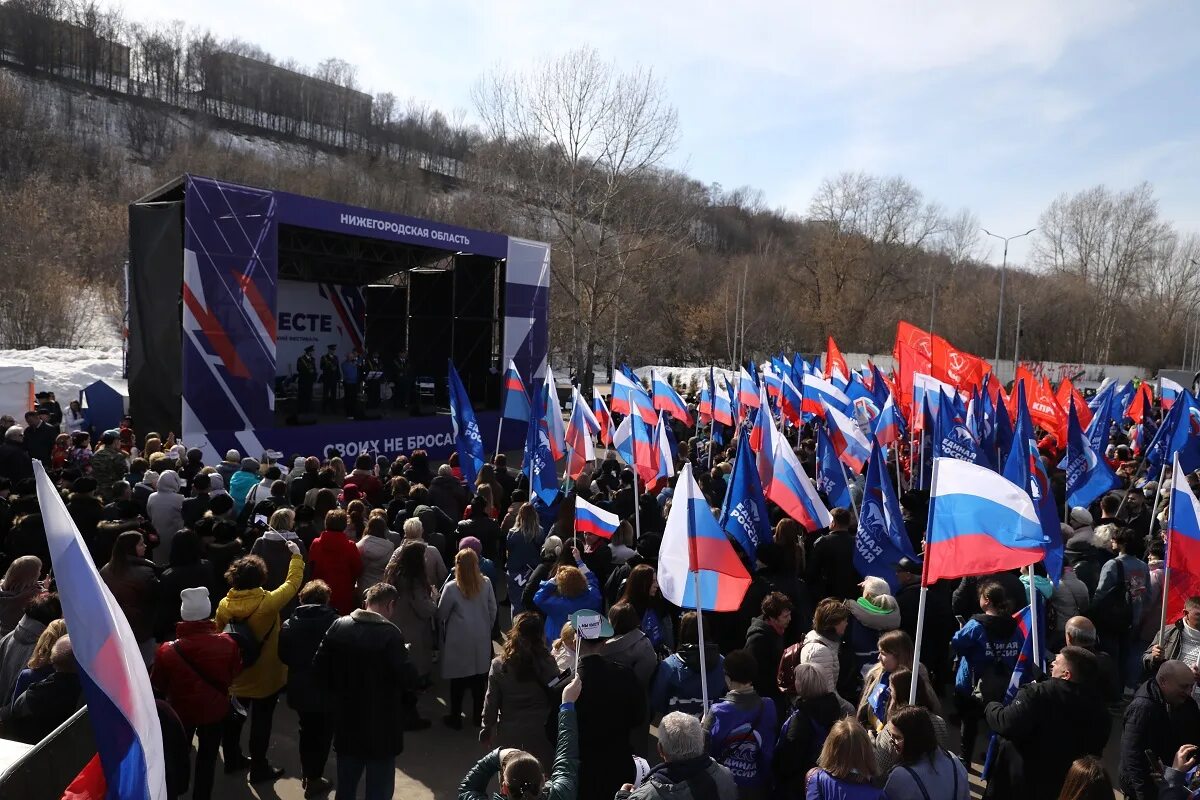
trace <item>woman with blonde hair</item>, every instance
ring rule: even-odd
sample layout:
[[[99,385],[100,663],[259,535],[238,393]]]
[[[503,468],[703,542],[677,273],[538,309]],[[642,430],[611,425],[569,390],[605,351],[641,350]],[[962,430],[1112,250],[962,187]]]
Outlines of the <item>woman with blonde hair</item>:
[[[552,642],[571,614],[582,609],[602,610],[599,579],[585,564],[577,548],[572,548],[571,552],[577,566],[559,566],[552,579],[543,581],[534,596],[534,605],[546,615],[545,630],[547,642]]]
[[[492,658],[491,633],[497,612],[496,599],[489,580],[480,571],[478,555],[470,548],[462,548],[455,557],[454,576],[443,589],[439,600],[437,614],[444,633],[441,660],[443,677],[450,681],[450,712],[443,720],[448,727],[459,731],[463,727],[462,714],[464,696],[469,688],[472,694],[473,712],[471,719],[476,726],[481,724],[484,695],[487,684],[487,675]]]
[[[847,718],[834,723],[824,743],[815,768],[809,771],[806,782],[807,797],[830,800],[885,800],[885,793],[874,786],[878,773],[871,741],[865,729],[853,719]]]
[[[887,720],[887,709],[893,694],[891,679],[901,670],[911,670],[914,658],[914,645],[908,634],[900,629],[881,634],[878,641],[878,661],[866,674],[864,687],[857,709],[857,718],[870,732],[882,729]],[[932,689],[925,667],[921,665],[922,690],[927,690],[937,704],[936,694]],[[935,714],[940,712],[940,706],[936,705],[930,709]]]
[[[0,637],[14,629],[24,613],[25,608],[29,603],[41,590],[39,581],[43,562],[36,556],[26,555],[15,559],[9,566],[0,583]]]
[[[356,499],[349,502],[346,506],[346,511],[348,523],[345,533],[351,541],[356,542],[365,535],[367,508],[366,504],[361,500]]]
[[[26,667],[18,675],[11,695],[6,704],[11,705],[23,693],[28,686],[50,676],[53,671],[51,660],[51,651],[58,639],[67,634],[66,620],[59,618],[50,622],[39,636]]]
[[[328,460],[328,467],[332,470],[335,483],[337,487],[341,487],[348,473],[344,461],[338,456],[334,456]]]

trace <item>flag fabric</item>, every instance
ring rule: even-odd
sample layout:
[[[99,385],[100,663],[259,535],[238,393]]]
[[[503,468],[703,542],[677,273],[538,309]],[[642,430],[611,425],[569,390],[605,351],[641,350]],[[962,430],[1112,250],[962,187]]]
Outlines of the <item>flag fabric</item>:
[[[838,409],[823,403],[825,424],[832,444],[840,460],[856,475],[861,474],[870,456],[871,445],[867,436],[863,434],[856,422],[851,419]]]
[[[1179,461],[1186,473],[1200,468],[1200,406],[1190,392],[1185,391],[1168,412],[1162,424],[1155,433],[1145,453],[1145,458],[1151,472],[1161,469],[1162,465],[1168,462],[1177,454]]]
[[[758,545],[773,540],[763,489],[747,436],[739,437],[737,453],[730,476],[718,524],[737,544],[747,556],[750,563],[755,563]]]
[[[1150,386],[1147,382],[1142,382],[1136,388],[1134,395],[1125,412],[1125,416],[1137,423],[1142,423],[1153,406],[1153,399]]]
[[[547,396],[543,388],[532,393],[531,416],[532,422],[528,425],[524,456],[524,466],[528,471],[532,496],[537,498],[546,507],[552,506],[556,501],[559,493],[555,460],[550,450],[549,439],[545,428],[543,407]]]
[[[653,438],[654,429],[649,426],[637,415],[630,415],[623,420],[614,434],[614,444],[618,453],[626,463],[634,469],[643,486],[653,483],[657,475],[657,467],[654,459]]]
[[[647,394],[641,383],[625,365],[620,365],[614,376],[611,406],[613,411],[625,415],[637,413],[646,424],[653,425],[657,422],[657,413],[654,409],[652,400]]]
[[[935,459],[923,584],[928,586],[939,580],[959,578],[969,575],[984,575],[1027,566],[1043,558],[1043,533],[1034,503],[1025,488],[982,466],[957,459]]]
[[[851,413],[852,403],[845,393],[827,380],[815,375],[806,375],[802,389],[802,409],[805,414],[810,414],[823,417],[825,405],[837,408],[847,415]]]
[[[1114,391],[1114,411],[1120,412],[1121,416],[1118,421],[1126,416],[1125,412],[1133,400],[1136,388],[1133,382],[1129,381],[1124,384]]]
[[[1044,463],[1038,449],[1028,407],[1025,402],[1024,385],[1018,382],[1016,395],[1017,417],[1013,443],[1003,468],[1003,474],[1010,481],[1025,488],[1035,506],[1042,530],[1046,572],[1051,581],[1056,585],[1061,574],[1063,559],[1063,544],[1058,514]]]
[[[940,408],[932,433],[933,443],[933,456],[938,457],[954,458],[974,463],[984,463],[977,443],[966,425],[965,414],[961,415],[955,410],[949,397],[942,392],[938,400]]]
[[[601,508],[576,495],[575,502],[575,522],[574,529],[576,533],[592,534],[609,540],[619,527],[620,520],[616,514]]]
[[[828,436],[821,425],[816,427],[817,438],[816,453],[816,487],[825,497],[830,507],[851,508],[851,496],[844,469]]]
[[[514,363],[511,359],[505,372],[503,382],[502,418],[519,421],[530,422],[530,404],[525,385]]]
[[[710,366],[709,374],[704,385],[701,387],[698,405],[698,417],[700,425],[706,425],[712,423],[713,411],[713,399],[715,388],[713,368]]]
[[[545,380],[543,384],[544,397],[543,410],[543,419],[552,458],[556,461],[564,456],[566,450],[565,433],[561,409],[559,402],[555,380],[551,368],[547,366]],[[474,478],[469,479],[472,483]]]
[[[571,416],[565,432],[565,442],[570,451],[567,467],[567,475],[573,480],[578,479],[585,469],[588,463],[596,460],[592,436],[594,431],[588,418],[590,414],[587,410],[587,404],[577,388],[573,388],[573,402]]]
[[[654,440],[652,444],[656,486],[666,486],[675,474],[674,457],[674,450],[669,435],[665,414],[660,414],[654,433]]]
[[[449,389],[450,415],[455,446],[459,459],[459,465],[464,479],[469,485],[473,485],[479,470],[485,462],[483,441],[470,400],[452,361],[449,359],[448,381]],[[559,422],[561,428],[561,416]]]
[[[1166,562],[1168,589],[1166,622],[1170,625],[1183,615],[1185,602],[1189,598],[1200,594],[1200,501],[1191,491],[1187,480],[1176,478],[1172,483],[1170,510],[1168,521]],[[1177,457],[1174,463],[1173,475],[1181,477],[1183,468]]]
[[[875,576],[887,580],[894,594],[900,589],[895,567],[903,557],[919,562],[907,533],[896,492],[891,482],[881,448],[876,446],[871,453],[860,511],[853,559],[856,570],[863,576]]]
[[[662,411],[690,427],[694,424],[694,420],[681,396],[673,389],[667,381],[659,377],[656,372],[651,370],[652,402],[653,408],[658,411]]]
[[[997,464],[1002,465],[1011,449],[1014,436],[1011,416],[1007,406],[1008,404],[1003,396],[997,396],[994,429],[994,440],[997,457]]]
[[[725,533],[718,524],[693,477],[690,463],[685,463],[677,481],[659,552],[657,578],[662,596],[677,607],[719,612],[738,610],[751,580],[750,576]]]
[[[713,409],[712,413],[714,421],[722,425],[733,426],[732,388],[730,382],[725,378],[726,388],[722,390],[718,389],[716,379],[712,370],[710,368],[710,385],[713,396]]]
[[[756,408],[760,406],[759,393],[759,388],[756,382],[744,366],[740,368],[738,386],[738,393],[737,398],[739,406],[743,409],[743,413],[750,408]]]
[[[913,376],[913,432],[921,432],[923,423],[918,417],[924,401],[927,401],[932,414],[932,419],[935,419],[940,408],[940,395],[951,396],[957,394],[956,388],[927,374],[916,372]]]
[[[870,391],[862,377],[858,373],[854,373],[847,385],[845,392],[851,403],[851,415],[865,437],[869,438],[873,431],[874,421],[879,415],[882,405],[877,403],[874,394]]]
[[[835,382],[845,383],[849,379],[850,371],[842,354],[832,336],[828,336],[825,356],[824,373],[825,379]]]
[[[1082,431],[1073,401],[1068,410],[1068,430],[1066,456],[1060,466],[1066,473],[1066,492],[1069,505],[1087,507],[1097,498],[1120,485],[1120,481],[1106,461],[1098,456],[1091,443]]]
[[[593,400],[593,415],[597,422],[600,445],[611,446],[613,441],[612,437],[613,431],[612,418],[608,408],[603,398],[598,393]]]
[[[803,393],[797,386],[788,372],[784,372],[781,377],[780,408],[783,417],[798,427],[801,423],[803,411]]]
[[[829,527],[831,520],[828,510],[820,498],[814,485],[802,468],[791,446],[778,432],[769,414],[766,418],[763,440],[763,448],[759,453],[760,472],[766,497],[777,505],[790,517],[798,522],[810,532]],[[768,462],[765,476],[763,466],[764,461]]]
[[[1037,607],[1036,613],[1029,604],[1012,616],[1022,637],[1022,645],[1017,658],[1002,703],[1007,706],[1014,700],[1021,687],[1030,682],[1037,676],[1040,666],[1043,670],[1046,663],[1046,641],[1045,615],[1041,594],[1034,590],[1033,597]],[[992,733],[984,763],[983,778],[986,780],[990,772],[998,745],[998,734]],[[1037,620],[1039,649],[1043,651],[1035,657],[1032,633],[1035,615]]]
[[[889,395],[874,424],[874,435],[878,443],[883,446],[891,445],[902,440],[907,437],[907,427],[902,413],[896,404],[893,397]]]
[[[162,734],[153,693],[138,643],[120,606],[99,575],[84,542],[61,497],[39,461],[33,463],[41,516],[64,619],[68,626],[108,797],[141,800],[165,800],[167,796]]]
[[[919,488],[923,490],[928,490],[932,484],[934,451],[934,442],[936,434],[936,423],[933,409],[930,404],[931,400],[930,395],[924,395],[921,402],[920,412],[922,423],[922,434],[919,438],[918,449],[918,461],[913,464],[914,475],[919,472],[920,481]]]
[[[1117,388],[1115,383],[1110,383],[1107,387],[1101,390],[1089,405],[1092,416],[1091,422],[1086,427],[1085,433],[1094,451],[1101,454],[1105,452],[1108,443],[1112,422],[1121,420],[1114,415],[1117,401]]]

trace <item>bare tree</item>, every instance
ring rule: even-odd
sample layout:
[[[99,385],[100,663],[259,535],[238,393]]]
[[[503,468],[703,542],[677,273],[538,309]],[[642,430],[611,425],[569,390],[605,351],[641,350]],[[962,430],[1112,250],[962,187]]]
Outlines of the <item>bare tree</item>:
[[[568,304],[573,369],[586,390],[591,389],[593,365],[602,336],[601,325],[628,284],[635,268],[647,269],[668,259],[685,245],[688,224],[696,210],[680,199],[678,184],[661,167],[677,140],[677,115],[666,99],[662,84],[651,72],[638,68],[623,73],[592,49],[582,47],[520,75],[493,70],[476,85],[473,99],[492,144],[479,160],[481,182],[510,196],[514,215],[523,216],[553,244],[552,279],[560,301]]]

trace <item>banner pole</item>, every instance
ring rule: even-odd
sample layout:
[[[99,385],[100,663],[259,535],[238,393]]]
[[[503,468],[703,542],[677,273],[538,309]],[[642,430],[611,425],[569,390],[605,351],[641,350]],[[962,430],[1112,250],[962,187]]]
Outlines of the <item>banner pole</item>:
[[[504,418],[502,415],[499,419],[495,452],[495,455],[498,456],[500,452],[501,433],[502,431]],[[493,461],[494,464],[495,457]]]
[[[636,464],[630,466],[633,474],[633,490],[635,506],[635,543],[640,540],[640,505],[638,493],[638,476]]]
[[[698,632],[698,643],[700,658],[700,663],[702,702],[702,717],[707,714],[709,707],[709,700],[707,682],[707,675],[703,615],[701,606],[700,589],[700,582],[698,573],[693,573],[695,577],[693,581],[694,585]]]
[[[1033,662],[1039,669],[1043,669],[1039,638],[1039,623],[1038,592],[1035,586],[1035,576],[1032,564],[1028,569],[1030,606],[1032,611],[1032,626],[1031,633],[1033,653]]]
[[[845,464],[839,459],[838,462],[843,475],[843,479],[846,483],[851,502],[852,509],[856,520],[859,518],[859,511],[858,506],[854,499],[851,484]]]
[[[897,440],[894,446],[895,466],[897,491],[898,495],[904,493],[904,487],[902,481],[900,460],[901,458],[901,454],[899,444],[899,440]]]
[[[909,698],[909,705],[916,705],[919,683],[921,647],[923,643],[927,598],[927,580],[929,565],[928,550],[929,531],[932,525],[935,505],[932,492],[936,485],[936,477],[938,469],[938,459],[934,459],[933,472],[931,486],[931,495],[925,540],[925,545],[922,550],[922,571],[917,623],[914,647],[913,665],[914,679],[911,683]]]

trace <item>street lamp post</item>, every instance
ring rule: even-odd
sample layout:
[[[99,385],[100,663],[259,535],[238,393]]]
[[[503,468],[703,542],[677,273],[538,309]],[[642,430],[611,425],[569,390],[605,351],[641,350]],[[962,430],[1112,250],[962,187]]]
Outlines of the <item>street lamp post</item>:
[[[997,318],[994,363],[998,371],[1001,352],[1001,341],[1003,310],[1008,247],[1011,240],[1028,236],[1037,229],[1033,228],[1022,234],[1006,237],[995,234],[985,229],[981,229],[988,236],[1002,240],[1004,244]]]

